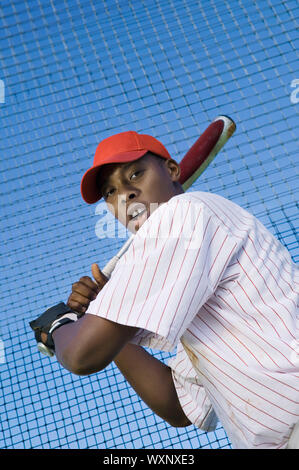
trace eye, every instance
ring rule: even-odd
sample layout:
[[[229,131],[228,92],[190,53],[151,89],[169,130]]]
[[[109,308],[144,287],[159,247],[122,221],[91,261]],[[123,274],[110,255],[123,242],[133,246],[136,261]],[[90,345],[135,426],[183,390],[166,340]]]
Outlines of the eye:
[[[115,190],[112,187],[111,189],[105,190],[103,194],[104,198],[105,199],[106,199],[113,195],[113,194]]]
[[[137,170],[133,172],[130,177],[130,180],[135,179],[142,175],[144,171],[145,170]]]

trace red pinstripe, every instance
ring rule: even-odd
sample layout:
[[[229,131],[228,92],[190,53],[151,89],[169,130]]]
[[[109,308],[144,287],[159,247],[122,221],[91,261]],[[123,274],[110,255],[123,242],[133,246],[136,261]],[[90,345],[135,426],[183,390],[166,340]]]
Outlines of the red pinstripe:
[[[168,304],[170,298],[173,292],[174,287],[174,283],[169,294],[165,305],[158,324],[157,331],[158,331],[161,322]],[[182,260],[180,268],[177,275],[177,280],[179,277],[186,258],[187,254],[187,249],[186,251],[183,260]],[[168,268],[167,274],[166,274],[162,288],[164,287],[166,279],[168,275],[170,266],[173,260],[173,256],[172,256],[171,261]],[[201,211],[200,211],[196,220],[192,235],[194,234],[200,214]],[[173,322],[176,316],[179,306],[179,304],[173,316],[173,318],[170,327],[171,328]],[[191,242],[193,238],[194,237],[190,237],[188,248],[189,248]],[[182,226],[180,235],[183,229],[183,223]],[[189,210],[190,205],[189,204],[188,210]],[[175,251],[173,251],[173,255],[174,255]],[[183,221],[185,222],[186,217]],[[177,241],[176,245],[176,247],[178,243]],[[194,269],[192,269],[191,274],[193,270]],[[187,215],[188,211],[186,214],[187,217]]]
[[[139,279],[139,281],[137,285],[135,293],[131,307],[127,317],[127,322],[128,322],[135,303],[136,299],[140,286],[142,280],[148,263],[148,258],[145,262],[142,273]]]
[[[136,337],[138,343],[167,349],[179,341],[180,348],[174,361],[173,372],[180,402],[187,415],[199,425],[206,419],[212,403],[233,438],[237,439],[237,445],[248,445],[252,447],[273,446],[277,448],[285,445],[288,431],[299,416],[298,390],[295,382],[299,368],[295,358],[296,349],[295,322],[296,290],[294,276],[287,252],[260,223],[245,211],[218,196],[202,193],[181,195],[162,205],[141,229],[144,239],[137,234],[135,241],[109,282],[95,301],[90,313],[96,313],[116,321],[141,328]],[[196,210],[196,219],[189,234],[188,244],[180,243],[185,223],[190,210]],[[193,245],[198,229],[201,234],[201,244]],[[176,236],[176,241],[169,243],[164,237],[166,228],[169,237]],[[229,416],[230,409],[236,413],[232,421]],[[190,246],[197,248],[191,258]],[[192,368],[189,362],[195,353]],[[180,206],[185,211],[178,214]],[[166,220],[171,215],[169,227]],[[172,284],[167,286],[170,275]],[[152,259],[150,249],[155,251]],[[187,341],[185,350],[181,347]]]
[[[220,322],[216,316],[216,315],[211,314],[211,313],[207,308],[207,307],[215,312],[215,314],[216,314],[222,318],[223,318],[221,314],[218,312],[221,312],[221,308],[217,311],[211,307],[208,303],[207,305],[203,307],[203,310],[207,312],[210,315],[224,327],[226,331],[230,332],[230,333],[235,339],[238,342],[247,350],[260,365],[262,365],[262,364],[259,360],[245,344],[234,334],[221,322]],[[239,357],[243,363],[247,365],[243,359],[238,355],[236,356]],[[236,353],[229,345],[228,347],[236,354]],[[230,325],[233,329],[233,325],[230,324]],[[201,317],[200,320],[204,321]],[[220,338],[221,340],[221,336],[218,335]],[[226,319],[227,323],[230,323],[227,321]],[[208,326],[207,322],[206,325]]]
[[[240,287],[247,298],[253,309],[257,311],[261,316],[265,320],[266,320],[276,333],[279,338],[280,338],[280,335],[276,328],[271,322],[261,311],[261,310],[256,307],[248,295],[244,288],[240,283],[241,282],[237,281],[237,285]],[[240,263],[239,264],[240,266]]]
[[[283,324],[290,335],[291,336],[295,339],[295,337],[289,329],[285,323],[283,319],[278,313],[272,306],[267,304],[261,294],[258,288],[251,278],[249,276],[247,272],[243,267],[239,261],[239,264],[244,273],[247,277],[256,290],[260,298],[265,305],[267,307],[271,309],[276,316],[277,317],[278,317]]]
[[[261,331],[262,331],[262,328],[258,322],[256,318],[248,314],[249,313],[245,310],[244,309],[234,294],[230,289],[224,288],[220,286],[219,285],[219,289],[221,289],[225,291],[228,291],[234,299],[240,308],[243,312],[245,314],[254,320]],[[249,325],[249,324],[246,318],[243,317],[246,323]],[[236,280],[235,282],[237,284],[238,284]],[[245,296],[246,294],[244,290]],[[234,311],[236,310],[231,309]],[[241,288],[243,287],[241,286],[240,286]],[[232,308],[231,305],[230,308]]]
[[[162,247],[154,272],[151,279],[148,291],[147,296],[144,302],[138,317],[137,319],[137,323],[138,322],[143,311],[143,309],[149,296],[152,286],[161,258],[162,255],[167,244],[167,238],[166,240]],[[176,212],[178,205],[178,201],[177,203],[174,211],[174,215],[172,220],[171,225],[169,229],[169,235],[170,237],[171,230],[175,217]],[[158,233],[159,233],[162,220],[162,217],[159,222],[159,224]],[[156,242],[155,241],[157,247],[158,237],[157,235]]]
[[[260,339],[264,341],[264,338],[256,332],[246,320],[245,318],[245,321],[248,327],[254,335],[255,334]],[[266,356],[271,360],[276,367],[280,367],[279,366],[273,359],[270,354],[267,353],[264,348],[260,347],[262,346],[260,344],[259,346],[263,351]],[[223,303],[224,303],[230,307],[231,311],[235,311],[228,303],[224,298],[219,295],[217,297],[221,299]],[[260,364],[261,365],[262,365],[259,360],[255,357],[249,349],[248,349],[250,352]],[[269,342],[265,341],[266,342],[268,346],[273,347]],[[277,351],[280,353],[280,352],[278,349]],[[220,309],[221,312],[221,307],[219,307]],[[218,315],[220,315],[218,311]],[[283,356],[284,358],[286,357],[284,356]]]
[[[295,307],[296,307],[296,305],[293,299],[290,298],[283,290],[273,274],[271,270],[265,262],[264,266],[267,270],[269,274],[272,278],[275,283],[277,288],[279,288],[281,292],[286,298],[292,302]],[[264,259],[259,256],[259,253],[249,233],[248,238],[251,242],[253,247],[255,250],[256,255],[258,259],[264,262],[267,261],[272,261],[269,256],[265,259]],[[294,292],[291,285],[288,282],[288,285],[293,292]],[[267,251],[261,246],[260,244],[260,249],[264,251]],[[278,267],[275,265],[276,266],[278,271],[279,271]]]
[[[269,400],[263,396],[261,396],[255,392],[254,392],[231,376],[225,372],[212,361],[208,358],[201,352],[198,352],[199,356],[203,357],[209,363],[222,374],[229,378],[230,381],[235,382],[239,386],[251,393],[261,398],[266,402],[285,412],[296,416],[298,418],[299,414],[294,414],[274,403]],[[251,406],[259,411],[264,414],[270,416],[274,420],[281,422],[283,424],[287,425],[289,424],[282,421],[276,417],[268,414],[268,413],[261,409],[251,403],[249,403],[242,397],[238,395],[230,388],[226,385],[217,377],[210,371],[210,375],[213,376],[215,381],[218,382],[225,388],[233,395],[237,396],[240,400],[245,403],[249,406]],[[221,357],[207,345],[205,346],[212,351],[216,356]],[[188,330],[191,335],[195,337],[199,340],[199,339],[192,331]],[[205,376],[206,379],[215,386],[215,382],[211,382],[210,379]],[[204,375],[202,371],[201,370],[201,374]],[[236,367],[234,367],[237,371]],[[241,370],[238,371],[241,372]]]
[[[237,352],[221,337],[221,335],[216,332],[202,317],[199,317],[199,320],[203,322],[218,338],[220,341],[221,342],[225,344],[232,352],[233,354],[237,356],[240,361],[247,366],[247,364]],[[204,310],[208,313],[209,313],[207,309],[204,306],[203,309]],[[242,342],[238,340],[240,343],[241,345],[242,343]],[[231,335],[234,336],[236,339],[235,335]]]
[[[253,262],[249,255],[244,247],[242,249],[250,261],[254,269],[255,269],[259,276],[261,276],[264,282],[264,284],[267,289],[268,290],[275,301],[276,302],[288,311],[288,313],[291,313],[289,309],[277,299],[272,291],[269,287],[264,277],[258,270],[256,266]]]
[[[230,220],[230,221],[236,230],[239,231],[239,225],[241,224],[235,224],[234,220],[228,216],[226,212],[227,208],[220,208],[219,207],[218,205],[214,203],[215,207],[218,207],[218,210],[220,209],[220,213],[221,212],[225,213],[225,214]],[[218,213],[214,211],[212,207],[206,203],[211,211],[213,212],[215,216],[219,217]],[[267,256],[267,260],[268,259],[275,265],[279,272],[281,270],[280,269],[272,259]],[[289,275],[291,271],[287,271],[287,267],[283,264],[282,269],[285,270]],[[265,251],[265,248],[260,244],[259,239],[257,240],[262,250]],[[262,232],[261,235],[262,236],[264,241],[266,241],[265,237]],[[242,215],[246,221],[246,219],[250,220],[250,218],[245,217],[242,213]],[[253,245],[254,243],[250,237],[250,234],[248,234],[248,238],[252,241]],[[223,224],[227,226],[224,221],[224,220],[220,218]],[[284,281],[288,283],[289,287],[293,290],[291,285],[286,281]],[[246,230],[244,228],[245,232],[251,226],[247,226]],[[201,200],[200,197],[199,200]],[[234,213],[233,216],[234,218]]]
[[[270,343],[267,341],[266,341],[265,337],[260,336],[256,331],[255,332],[249,323],[248,326],[253,333],[257,336],[270,347],[283,356],[283,358],[287,360],[291,366],[295,366],[294,365],[285,355],[281,353],[281,351],[276,348]],[[269,356],[270,358],[277,367],[279,367],[279,365],[275,362],[271,356]],[[233,297],[234,297],[233,293],[230,291],[229,291]],[[222,298],[223,301],[229,305],[226,301]],[[230,305],[230,307],[233,312],[233,309]],[[222,289],[225,290],[227,289]]]
[[[262,382],[259,382],[258,380],[247,374],[242,370],[236,367],[233,363],[229,362],[222,357],[215,351],[212,349],[201,339],[200,342],[202,343],[213,353],[220,359],[229,366],[247,379],[249,379],[261,386],[274,393],[295,404],[299,404],[299,402],[297,402],[289,397],[284,395],[280,393],[274,388],[273,389],[269,387]],[[188,329],[187,331],[199,341],[199,339],[196,334]],[[268,374],[265,374],[270,378],[275,381],[273,377]],[[297,392],[299,392],[299,389],[293,389]],[[281,382],[282,384],[286,385],[288,385],[283,382]],[[277,378],[276,381],[280,382]],[[201,353],[199,353],[199,356],[201,356]]]
[[[279,431],[276,430],[270,427],[265,425],[265,424],[254,418],[238,408],[234,403],[230,402],[229,405],[240,413],[244,415],[249,419],[255,422],[261,426],[271,431],[279,434]],[[215,380],[219,382],[223,387],[227,389],[235,396],[243,401],[245,401],[235,393],[233,392],[227,387],[217,378],[211,374]],[[209,377],[208,377],[203,373],[201,371],[201,375],[205,377],[205,378],[210,384],[211,385],[216,388],[215,386],[215,382],[212,382]],[[258,410],[267,415],[270,417],[273,418],[272,416],[262,410]],[[282,422],[282,424],[288,424],[283,422]],[[279,420],[278,420],[276,421],[281,421]]]

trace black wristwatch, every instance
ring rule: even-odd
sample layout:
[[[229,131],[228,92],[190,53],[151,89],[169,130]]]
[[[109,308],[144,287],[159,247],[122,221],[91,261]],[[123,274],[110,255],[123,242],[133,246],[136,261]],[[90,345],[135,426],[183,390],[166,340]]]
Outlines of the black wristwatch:
[[[77,321],[79,314],[75,312],[68,306],[65,303],[61,302],[60,303],[52,307],[47,310],[35,320],[31,321],[29,324],[33,331],[34,331],[38,349],[41,353],[46,355],[50,357],[55,354],[55,347],[54,342],[52,336],[53,331],[65,324],[72,322]],[[41,339],[41,334],[42,332],[47,334],[47,340],[44,344]]]

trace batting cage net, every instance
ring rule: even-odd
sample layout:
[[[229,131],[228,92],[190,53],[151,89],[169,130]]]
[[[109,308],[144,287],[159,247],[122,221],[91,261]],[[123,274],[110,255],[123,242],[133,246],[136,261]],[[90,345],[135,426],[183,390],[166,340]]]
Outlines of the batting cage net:
[[[220,421],[215,432],[206,433],[194,427],[174,428],[153,414],[134,392],[113,363],[100,373],[79,377],[63,369],[56,360],[40,355],[28,323],[47,308],[68,298],[72,284],[84,275],[91,276],[90,265],[96,261],[102,268],[128,237],[107,215],[102,204],[88,205],[83,202],[80,192],[81,177],[91,164],[98,141],[115,133],[131,130],[152,135],[162,141],[174,159],[180,161],[186,152],[217,115],[228,115],[236,122],[237,130],[214,161],[190,190],[212,191],[232,200],[256,215],[288,249],[296,262],[299,254],[296,238],[298,183],[295,166],[298,161],[298,112],[299,90],[298,52],[298,3],[294,0],[210,0],[54,0],[47,2],[36,0],[1,1],[0,18],[1,34],[0,103],[1,125],[1,249],[0,416],[0,447],[15,449],[44,448],[150,449],[231,448],[230,443]],[[160,360],[167,361],[171,355],[151,350]]]

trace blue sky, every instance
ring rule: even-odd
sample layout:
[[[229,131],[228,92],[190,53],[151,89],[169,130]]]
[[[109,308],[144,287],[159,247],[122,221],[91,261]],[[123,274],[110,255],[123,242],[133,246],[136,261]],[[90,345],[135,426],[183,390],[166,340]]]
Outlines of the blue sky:
[[[218,114],[230,115],[238,125],[236,133],[192,189],[215,192],[233,200],[252,212],[270,229],[289,250],[294,260],[298,261],[298,243],[296,239],[298,188],[296,169],[298,160],[298,104],[291,101],[292,81],[299,78],[298,61],[297,2],[276,0],[248,1],[137,0],[125,1],[70,0],[46,2],[28,1],[2,1],[0,13],[0,79],[5,91],[5,101],[0,100],[1,138],[1,285],[3,304],[0,336],[5,347],[5,362],[0,365],[1,380],[0,395],[0,448],[61,447],[158,447],[207,447],[230,446],[220,425],[216,433],[204,434],[192,428],[185,430],[173,429],[154,416],[140,401],[112,366],[100,374],[84,378],[73,376],[37,352],[28,322],[49,306],[67,298],[72,284],[83,275],[90,275],[90,263],[97,262],[103,267],[125,239],[98,239],[94,231],[97,222],[96,205],[86,206],[80,195],[80,178],[91,164],[97,143],[113,133],[134,130],[153,135],[162,141],[178,162],[197,138]]]

